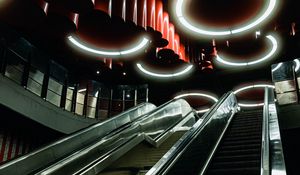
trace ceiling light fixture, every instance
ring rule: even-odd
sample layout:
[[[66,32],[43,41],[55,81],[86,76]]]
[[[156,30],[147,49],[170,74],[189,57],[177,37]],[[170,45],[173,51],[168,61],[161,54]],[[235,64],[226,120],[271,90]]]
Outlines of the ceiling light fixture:
[[[217,98],[211,95],[210,95],[203,93],[186,93],[184,94],[179,95],[175,97],[174,98],[174,99],[178,99],[180,98],[192,96],[203,97],[213,100],[215,102],[219,101],[218,100]],[[198,113],[204,113],[210,110],[210,108],[206,108],[208,109],[204,109],[196,111]]]
[[[148,44],[149,40],[148,39],[144,37],[137,45],[127,50],[117,51],[106,51],[102,49],[96,48],[90,47],[92,46],[87,46],[87,45],[82,43],[79,39],[73,36],[68,36],[68,40],[74,45],[81,49],[91,53],[103,56],[107,56],[112,57],[126,55],[134,53],[139,51],[144,48]]]
[[[269,35],[265,37],[271,42],[272,46],[272,48],[270,52],[266,55],[261,58],[254,61],[246,62],[238,62],[228,61],[224,59],[219,55],[217,55],[216,60],[221,63],[226,65],[231,66],[239,67],[253,65],[260,63],[269,59],[275,54],[278,48],[278,43],[274,37],[270,35]]]
[[[219,31],[206,30],[204,26],[197,26],[197,27],[189,22],[185,17],[183,13],[184,0],[177,0],[176,7],[176,15],[179,21],[183,26],[192,31],[198,34],[204,35],[215,36],[222,36],[240,33],[248,30],[255,27],[256,26],[266,20],[266,18],[270,16],[270,14],[274,11],[276,4],[276,0],[268,0],[268,6],[261,16],[257,17],[254,21],[250,22],[250,23],[243,26],[235,29]]]
[[[274,85],[264,84],[257,84],[255,85],[251,85],[243,87],[238,89],[233,92],[235,95],[249,89],[256,88],[264,88],[266,87],[275,89],[275,86]],[[237,104],[241,107],[257,107],[262,106],[265,104],[263,103],[256,103],[252,104],[248,103],[239,103]]]
[[[166,78],[177,77],[185,74],[192,70],[193,66],[194,65],[189,65],[182,70],[174,73],[162,74],[164,73],[155,73],[145,69],[140,63],[138,63],[136,64],[139,70],[144,73],[151,76],[155,77]]]

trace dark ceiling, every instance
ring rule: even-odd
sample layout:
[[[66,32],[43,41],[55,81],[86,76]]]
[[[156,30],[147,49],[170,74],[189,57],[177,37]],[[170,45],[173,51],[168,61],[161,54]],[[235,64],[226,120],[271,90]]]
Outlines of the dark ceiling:
[[[161,33],[150,28],[146,29],[136,25],[130,20],[123,21],[119,16],[110,16],[102,11],[93,9],[93,1],[85,0],[45,0],[50,3],[47,16],[41,7],[42,0],[6,0],[0,2],[0,21],[9,25],[24,36],[37,47],[54,58],[53,59],[69,69],[75,77],[81,76],[90,79],[95,79],[103,82],[117,84],[137,84],[148,83],[154,93],[166,94],[162,97],[153,95],[153,101],[163,101],[178,91],[188,89],[201,89],[213,92],[219,96],[236,86],[246,82],[261,81],[271,81],[270,65],[277,62],[291,60],[300,56],[300,45],[299,34],[300,14],[297,8],[297,0],[281,0],[273,17],[262,25],[246,34],[225,38],[201,37],[195,37],[178,26],[173,14],[174,7],[169,0],[163,0],[164,9],[169,13],[170,19],[180,36],[185,48],[185,52],[195,69],[191,75],[176,79],[172,78],[162,80],[140,74],[136,68],[135,63],[141,61],[152,65],[157,69],[172,70],[186,65],[173,50],[163,49],[156,54],[156,48],[165,46],[169,43],[162,37]],[[261,13],[261,7],[265,8],[263,0],[189,0],[187,13],[193,21],[213,27],[220,27],[237,26],[242,23]],[[96,46],[109,48],[124,47],[130,42],[134,42],[138,36],[147,35],[152,39],[151,46],[143,53],[131,57],[114,59],[111,69],[100,57],[93,55],[88,55],[73,48],[66,41],[66,37],[71,33],[75,33],[86,41]],[[270,33],[275,33],[279,40],[280,52],[270,60],[256,67],[248,67],[240,69],[229,67],[225,68],[216,64],[214,58],[211,54],[213,50],[212,40],[215,39],[217,51],[242,60],[246,60],[264,52],[267,48],[267,42],[264,36]],[[78,30],[68,16],[63,15],[65,11],[75,12],[80,14],[78,21]],[[199,60],[202,52],[212,62],[212,69]],[[115,0],[114,7],[121,8],[123,0]],[[256,40],[255,35],[256,30],[261,31],[261,35]],[[296,34],[291,34],[293,22]],[[100,75],[95,73],[100,70]]]

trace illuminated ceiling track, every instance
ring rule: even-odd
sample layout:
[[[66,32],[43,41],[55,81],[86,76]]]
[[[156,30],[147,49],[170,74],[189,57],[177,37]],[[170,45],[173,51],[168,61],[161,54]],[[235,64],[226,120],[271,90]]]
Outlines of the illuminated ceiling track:
[[[177,0],[176,7],[176,14],[177,18],[182,25],[186,28],[195,33],[203,35],[214,36],[223,36],[240,33],[248,30],[253,28],[261,23],[269,17],[274,10],[276,5],[276,0],[267,0],[268,2],[268,6],[266,10],[258,17],[251,22],[245,25],[238,28],[230,29],[221,31],[219,30],[209,30],[205,29],[205,26],[197,26],[193,24],[192,24],[186,19],[184,14],[183,13],[183,7],[185,6],[184,2],[187,2],[184,0]]]
[[[139,52],[147,46],[149,42],[149,40],[145,37],[137,44],[133,47],[129,49],[125,50],[106,50],[98,48],[92,47],[93,46],[88,46],[88,44],[85,44],[77,38],[73,36],[68,36],[68,40],[75,46],[81,49],[90,53],[96,54],[102,56],[115,57],[119,57],[125,55],[133,54]]]
[[[255,84],[257,85],[252,85],[243,87],[238,89],[233,92],[235,95],[240,93],[246,90],[256,88],[266,88],[264,87],[273,88],[274,90],[275,86],[267,84]],[[263,103],[256,103],[252,104],[248,103],[239,103],[237,104],[241,107],[257,107],[262,106],[265,104]]]
[[[186,93],[184,94],[179,95],[173,98],[175,99],[182,98],[192,96],[200,97],[204,97],[212,100],[215,102],[219,101],[218,100],[217,98],[211,95],[210,95],[203,93]],[[204,113],[210,110],[210,108],[205,109],[199,110],[198,109],[197,113]]]
[[[145,74],[148,75],[155,77],[163,78],[167,78],[178,77],[183,75],[186,74],[192,70],[193,66],[194,65],[189,65],[182,70],[178,71],[179,72],[167,73],[156,73],[152,71],[148,70],[141,65],[143,64],[138,63],[136,64],[138,69]]]
[[[273,36],[269,35],[265,37],[271,42],[272,46],[272,47],[271,51],[264,56],[260,58],[255,60],[256,61],[244,62],[240,62],[230,61],[226,61],[229,59],[224,59],[222,56],[218,55],[217,54],[216,60],[221,63],[225,65],[236,67],[250,66],[253,65],[260,63],[269,59],[275,54],[278,48],[278,43],[276,39]]]

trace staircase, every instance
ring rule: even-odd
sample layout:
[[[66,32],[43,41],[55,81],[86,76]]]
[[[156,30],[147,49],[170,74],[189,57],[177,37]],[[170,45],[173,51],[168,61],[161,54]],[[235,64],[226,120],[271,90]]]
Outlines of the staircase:
[[[208,168],[206,172],[207,175],[259,175],[260,173],[261,144],[261,131],[263,110],[250,110],[248,111],[242,111],[235,115],[230,124],[216,151]]]

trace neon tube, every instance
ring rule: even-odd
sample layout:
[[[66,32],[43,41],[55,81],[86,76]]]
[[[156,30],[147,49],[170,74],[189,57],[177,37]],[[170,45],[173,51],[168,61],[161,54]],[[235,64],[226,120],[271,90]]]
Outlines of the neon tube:
[[[234,34],[243,32],[255,27],[256,26],[263,22],[267,17],[269,17],[274,10],[277,2],[275,1],[277,0],[268,0],[268,6],[267,8],[262,15],[253,21],[246,25],[235,29],[230,30],[218,31],[207,30],[200,26],[201,27],[197,27],[189,22],[188,21],[185,17],[183,13],[184,0],[177,0],[176,7],[176,15],[179,21],[183,26],[192,31],[198,34],[204,35],[215,36],[222,36]]]
[[[144,73],[151,76],[156,77],[164,78],[177,77],[187,73],[191,71],[193,67],[193,65],[188,65],[187,67],[180,71],[173,73],[164,74],[160,73],[155,73],[145,69],[140,63],[138,63],[136,64],[139,70]]]
[[[271,51],[261,58],[254,61],[246,62],[238,62],[228,61],[224,59],[219,55],[217,55],[216,60],[221,63],[226,65],[238,67],[241,66],[245,66],[254,65],[260,63],[269,59],[275,54],[278,48],[278,44],[276,40],[273,36],[269,35],[265,37],[271,42],[272,46],[272,47]]]
[[[206,94],[202,93],[185,93],[187,94],[182,94],[175,97],[173,98],[176,99],[190,96],[194,96],[205,97],[214,101],[215,102],[219,101],[218,100],[217,98],[211,95]],[[204,113],[210,110],[210,108],[206,108],[208,109],[204,109],[196,111],[198,113]]]
[[[105,51],[101,49],[91,48],[93,47],[87,46],[74,37],[72,36],[68,36],[68,39],[71,43],[79,48],[88,52],[103,56],[118,56],[130,54],[137,52],[144,48],[148,43],[149,40],[147,38],[143,38],[143,40],[135,46],[134,47],[127,50],[119,51]]]
[[[275,86],[266,84],[259,84],[255,85],[252,85],[243,87],[238,89],[233,92],[235,95],[242,92],[243,91],[254,88],[263,88],[267,87],[275,89]],[[237,104],[241,107],[257,107],[262,106],[265,104],[263,103],[256,103],[252,104],[248,103],[244,104],[246,103],[239,103]]]

